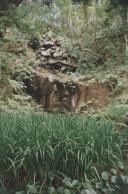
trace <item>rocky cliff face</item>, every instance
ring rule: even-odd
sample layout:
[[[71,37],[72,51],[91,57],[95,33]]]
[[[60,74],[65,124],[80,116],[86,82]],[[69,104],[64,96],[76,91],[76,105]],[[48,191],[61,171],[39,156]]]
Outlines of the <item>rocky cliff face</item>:
[[[76,71],[76,67],[73,63],[72,65],[71,59],[68,55],[66,50],[62,49],[60,44],[58,40],[56,39],[54,39],[46,35],[43,39],[40,44],[40,47],[37,53],[37,59],[39,59],[39,66],[44,69],[46,69],[50,72],[54,73],[55,74],[59,72],[65,73],[69,73],[74,72]]]
[[[81,81],[80,78],[71,78],[70,76],[61,74],[56,75],[46,72],[42,72],[36,71],[35,74],[35,81],[34,79],[35,86],[35,90],[36,98],[40,104],[44,107],[45,110],[50,111],[56,111],[63,112],[67,111],[76,112],[83,112],[88,110],[92,108],[96,109],[100,109],[107,104],[108,100],[108,98],[109,88],[97,82],[93,81],[94,82],[88,81]]]
[[[56,111],[63,112],[67,111],[76,112],[83,112],[93,108],[94,109],[100,109],[107,104],[108,98],[109,88],[106,86],[94,80],[86,80],[85,77],[80,76],[76,76],[76,75],[72,73],[76,71],[76,67],[72,64],[67,52],[62,49],[58,40],[54,40],[46,35],[40,44],[40,48],[37,53],[37,57],[39,61],[39,68],[35,71],[34,76],[33,84],[34,88],[34,96],[40,105],[41,104],[44,110],[51,111]]]

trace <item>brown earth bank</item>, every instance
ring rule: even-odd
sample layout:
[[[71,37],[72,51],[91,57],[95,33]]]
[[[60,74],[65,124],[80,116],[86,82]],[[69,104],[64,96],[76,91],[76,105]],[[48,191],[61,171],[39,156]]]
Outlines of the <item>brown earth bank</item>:
[[[93,80],[86,81],[82,80],[81,81],[81,77],[73,77],[70,75],[65,75],[60,73],[56,75],[48,72],[35,71],[35,76],[33,81],[34,87],[34,96],[38,103],[42,105],[42,106],[45,110],[53,112],[55,111],[63,112],[67,111],[76,112],[83,112],[92,109],[100,109],[106,105],[107,105],[108,101],[108,95],[110,91],[109,87],[97,81]]]

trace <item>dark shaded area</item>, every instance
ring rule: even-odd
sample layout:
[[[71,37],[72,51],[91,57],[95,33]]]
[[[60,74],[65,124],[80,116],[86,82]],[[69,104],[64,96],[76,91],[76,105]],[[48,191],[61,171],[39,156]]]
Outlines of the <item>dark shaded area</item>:
[[[12,4],[17,6],[24,0],[0,0],[0,10],[5,10],[9,7],[8,6]]]
[[[49,7],[53,2],[53,0],[41,0],[42,7],[43,5],[47,5]]]

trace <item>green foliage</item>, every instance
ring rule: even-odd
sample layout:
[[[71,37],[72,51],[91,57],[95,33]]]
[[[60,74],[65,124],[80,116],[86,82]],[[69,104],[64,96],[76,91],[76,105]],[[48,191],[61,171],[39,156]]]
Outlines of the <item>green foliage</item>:
[[[87,4],[93,1],[91,0],[73,0],[73,2],[77,3],[81,3],[81,2],[85,5],[89,5]]]
[[[116,6],[120,5],[127,6],[128,4],[127,0],[109,0],[112,5]]]
[[[27,79],[31,80],[32,78],[33,69],[34,69],[37,63],[35,54],[28,48],[28,44],[30,39],[32,39],[33,35],[36,39],[39,39],[39,30],[40,32],[42,25],[43,27],[42,22],[40,28],[37,27],[38,23],[38,21],[42,21],[39,17],[34,20],[32,20],[33,14],[35,14],[35,10],[39,12],[38,6],[36,9],[34,4],[32,7],[26,7],[26,5],[21,5],[21,6],[17,8],[15,7],[11,7],[7,10],[5,15],[1,17],[0,18],[1,22],[0,27],[1,25],[1,31],[3,35],[0,39],[0,46],[1,44],[0,53],[0,79],[1,83],[0,86],[0,90],[2,87],[2,92],[0,92],[0,97],[6,99],[6,101],[8,97],[14,98],[14,95],[24,95],[24,91],[25,87],[23,82]]]
[[[4,112],[1,108],[0,117],[0,181],[2,194],[8,192],[4,187],[15,187],[16,188],[16,194],[35,193],[41,193],[43,190],[50,194],[59,193],[70,194],[95,194],[95,190],[100,191],[102,186],[102,193],[118,193],[122,191],[121,184],[123,188],[127,192],[127,176],[117,176],[128,170],[124,169],[127,160],[126,156],[127,148],[127,132],[122,133],[116,130],[117,124],[102,118],[96,117],[89,117],[57,115],[51,115],[40,113]],[[62,45],[68,52],[71,57],[73,63],[78,64],[78,71],[83,73],[87,70],[92,68],[94,74],[99,67],[108,69],[111,67],[117,67],[122,65],[127,67],[126,42],[127,24],[126,19],[127,7],[113,5],[112,2],[105,1],[101,6],[97,7],[89,1],[83,1],[84,5],[82,3],[78,6],[73,5],[71,0],[61,1],[57,0],[53,7],[41,7],[40,4],[34,2],[29,6],[22,4],[18,7],[11,6],[0,19],[0,99],[6,99],[6,107],[16,107],[19,103],[25,105],[25,102],[32,102],[30,97],[25,95],[25,80],[30,81],[33,77],[33,72],[36,67],[38,62],[33,51],[29,47],[37,49],[43,34],[48,31],[51,36],[56,37],[61,41]],[[103,114],[104,117],[119,122],[123,122],[123,117],[128,109],[126,105],[124,107],[118,106],[108,107]],[[120,92],[124,86],[121,82],[115,89],[116,93]],[[111,172],[110,168],[114,168],[116,175]],[[31,103],[26,104],[30,109]],[[0,100],[2,107],[4,105]],[[8,191],[14,193],[15,191]],[[89,7],[85,6],[86,3]]]
[[[117,103],[112,105],[111,105],[105,108],[104,111],[104,116],[106,116],[106,117],[118,122],[123,122],[124,120],[124,118],[126,114],[128,111],[128,105],[118,104]]]
[[[75,116],[53,115],[38,113],[23,113],[17,114],[17,112],[0,112],[0,134],[1,138],[0,145],[0,172],[2,184],[6,187],[9,179],[10,184],[20,187],[29,182],[34,181],[35,183],[39,181],[44,182],[43,188],[47,185],[54,185],[54,181],[61,180],[65,175],[71,178],[85,181],[88,178],[95,178],[98,182],[101,172],[104,170],[108,170],[114,167],[118,170],[120,169],[120,164],[124,166],[124,158],[125,152],[121,152],[123,144],[123,138],[120,132],[116,131],[114,125],[110,122],[101,118],[99,119],[95,117],[87,117],[87,118]]]
[[[1,38],[1,46],[2,50],[1,54],[5,61],[5,63],[1,62],[0,69],[5,78],[9,76],[10,80],[15,78],[11,76],[15,74],[15,66],[16,68],[16,80],[22,82],[24,78],[22,77],[27,77],[31,79],[32,74],[29,67],[36,67],[36,61],[34,58],[26,57],[27,47],[30,46],[34,48],[34,49],[38,48],[40,39],[43,33],[47,32],[48,29],[53,37],[58,37],[61,41],[63,47],[68,50],[68,53],[71,57],[71,62],[78,65],[78,72],[85,74],[89,69],[95,70],[101,67],[101,69],[114,66],[127,65],[126,42],[126,35],[124,38],[124,33],[127,32],[127,27],[126,23],[122,23],[122,16],[119,15],[119,9],[114,9],[106,13],[107,3],[105,2],[98,7],[92,6],[86,7],[81,4],[78,6],[73,5],[71,0],[60,1],[56,0],[54,6],[48,8],[45,6],[41,7],[39,3],[35,2],[28,6],[26,4],[22,4],[18,7],[10,7],[4,16],[0,18],[1,22],[0,23],[2,37]],[[20,60],[20,65],[14,66],[14,61],[17,58],[22,58],[22,63]],[[5,49],[4,53],[3,47],[7,46],[7,44],[9,48],[9,43],[11,48]]]
[[[61,4],[60,2],[58,5],[59,9],[58,14],[56,20],[52,23],[53,31],[58,35],[62,42],[63,47],[67,49],[69,54],[72,58],[73,63],[78,64],[78,72],[85,73],[87,69],[93,69],[97,68],[102,67],[102,69],[109,67],[118,66],[127,64],[126,46],[126,42],[124,34],[127,30],[127,25],[123,22],[124,20],[122,15],[123,11],[121,8],[115,9],[110,10],[108,1],[103,2],[99,7],[91,6],[87,7],[80,4],[79,6],[75,6],[69,1],[65,3]],[[108,8],[108,12],[106,11]]]
[[[22,1],[23,0],[2,0],[0,3],[0,10],[4,10],[8,9],[9,6],[13,4],[18,6]]]

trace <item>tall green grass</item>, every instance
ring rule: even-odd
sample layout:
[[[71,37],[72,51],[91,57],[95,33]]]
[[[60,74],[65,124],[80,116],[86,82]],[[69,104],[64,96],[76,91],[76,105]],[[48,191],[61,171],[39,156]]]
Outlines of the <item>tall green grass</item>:
[[[21,113],[13,112],[9,113],[1,112],[0,115],[0,182],[4,185],[9,187],[13,185],[18,186],[24,186],[27,182],[32,180],[42,182],[44,185],[52,180],[58,182],[63,175],[65,175],[73,179],[83,180],[87,177],[95,177],[100,172],[117,166],[119,163],[123,163],[123,157],[121,153],[122,145],[122,137],[120,132],[116,131],[114,125],[110,122],[102,118],[98,120],[96,117],[70,116],[55,114],[57,115],[38,113]]]

